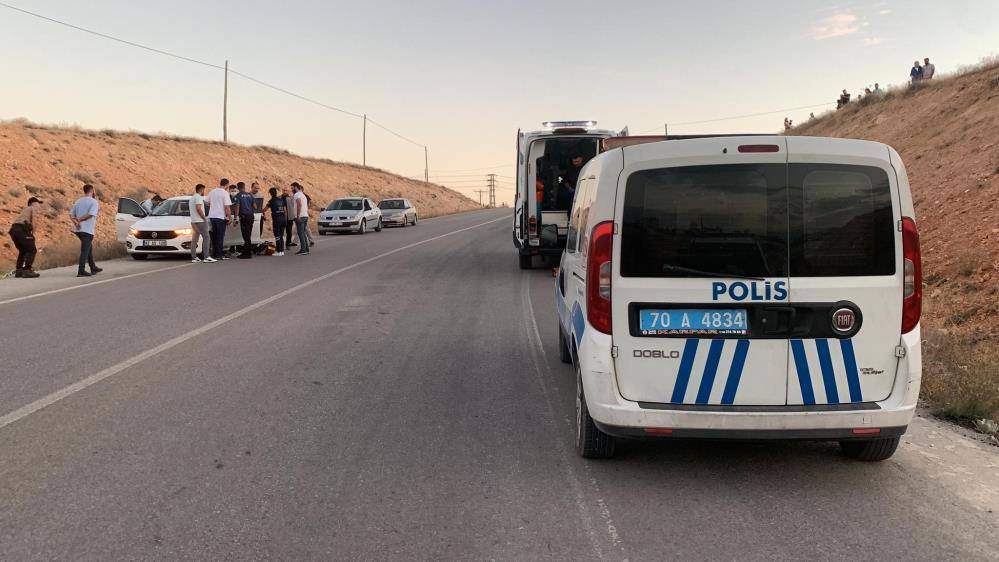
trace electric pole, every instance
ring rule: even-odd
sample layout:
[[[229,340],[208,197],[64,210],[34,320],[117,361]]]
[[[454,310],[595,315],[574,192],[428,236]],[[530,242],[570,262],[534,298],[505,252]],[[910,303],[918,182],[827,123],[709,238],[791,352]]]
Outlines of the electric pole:
[[[496,174],[492,173],[487,175],[488,179],[489,205],[490,208],[495,208],[496,204]]]
[[[228,87],[228,76],[229,72],[228,67],[228,60],[226,60],[224,70],[224,89],[223,112],[223,142],[227,144],[227,109]]]
[[[474,190],[478,195],[479,199],[479,204],[481,208],[482,205],[482,196],[484,193],[488,193],[488,190]]]
[[[362,141],[362,165],[366,167],[366,128],[367,122],[366,113],[363,116]]]

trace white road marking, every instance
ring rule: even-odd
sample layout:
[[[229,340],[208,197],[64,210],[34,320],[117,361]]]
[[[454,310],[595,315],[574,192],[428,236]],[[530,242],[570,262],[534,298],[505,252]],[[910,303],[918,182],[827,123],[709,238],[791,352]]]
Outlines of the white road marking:
[[[456,230],[397,248],[338,269],[290,288],[247,307],[239,310],[138,354],[115,365],[109,367],[0,417],[0,430],[46,407],[58,402],[158,354],[173,348],[194,338],[307,287],[367,264],[406,250],[497,222],[510,219],[505,216],[499,218]]]
[[[546,355],[531,300],[530,279],[527,279],[523,302],[526,309],[526,316],[529,320],[531,347],[534,352],[530,354],[537,375],[537,379],[549,408],[553,421],[558,419],[558,410],[545,382],[552,379],[556,376],[547,368]],[[569,481],[574,493],[577,507],[583,520],[583,525],[596,557],[600,559],[604,559],[604,553],[593,527],[592,519],[587,510],[583,490],[582,481],[572,463],[573,459],[562,440],[558,439],[557,447],[569,477]],[[595,478],[590,475],[590,483],[597,495],[597,501],[601,517],[604,521],[608,538],[611,544],[620,551],[622,558],[627,560],[626,552],[607,506],[600,494],[600,488]],[[544,361],[538,362],[538,354]],[[573,423],[569,423],[570,428],[574,430]],[[589,473],[589,465],[585,468]]]
[[[0,306],[17,302],[78,289],[95,286],[107,283],[170,270],[193,265],[189,263],[172,266],[146,271],[115,277],[104,279],[97,281],[85,282],[78,285],[56,289],[9,299],[0,301]]]

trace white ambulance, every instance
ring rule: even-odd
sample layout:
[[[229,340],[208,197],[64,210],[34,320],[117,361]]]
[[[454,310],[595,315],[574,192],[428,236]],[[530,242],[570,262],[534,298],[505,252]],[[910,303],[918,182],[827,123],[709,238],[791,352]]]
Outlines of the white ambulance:
[[[847,457],[879,461],[892,456],[916,407],[921,373],[920,327],[921,273],[919,244],[907,174],[896,150],[880,143],[843,139],[770,136],[730,136],[656,142],[610,149],[591,160],[583,171],[568,225],[567,244],[555,286],[562,360],[574,363],[577,380],[577,450],[584,457],[611,457],[617,438],[805,439],[838,441]]]
[[[542,123],[543,129],[529,132],[517,131],[517,188],[513,219],[513,242],[518,251],[520,269],[531,269],[535,256],[559,256],[565,246],[569,210],[574,194],[578,175],[583,165],[598,154],[601,141],[616,135],[613,131],[596,128],[596,121],[550,121]]]

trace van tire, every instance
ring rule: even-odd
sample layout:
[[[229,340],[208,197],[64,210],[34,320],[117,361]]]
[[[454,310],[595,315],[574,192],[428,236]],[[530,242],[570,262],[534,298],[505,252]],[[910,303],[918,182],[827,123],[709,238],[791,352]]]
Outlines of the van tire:
[[[570,350],[563,330],[558,325],[558,335],[559,355],[562,363],[571,364],[572,362],[571,350]]]
[[[841,441],[840,444],[843,454],[849,458],[856,460],[872,462],[885,460],[891,457],[896,450],[900,442],[900,437],[885,438],[868,440],[852,441]]]
[[[520,254],[519,257],[519,265],[520,269],[525,270],[529,270],[533,268],[533,258],[530,254],[526,255]]]
[[[615,454],[615,438],[601,431],[590,417],[586,403],[578,362],[575,369],[577,385],[576,396],[576,449],[578,454],[584,458],[593,459],[603,459],[610,458]]]

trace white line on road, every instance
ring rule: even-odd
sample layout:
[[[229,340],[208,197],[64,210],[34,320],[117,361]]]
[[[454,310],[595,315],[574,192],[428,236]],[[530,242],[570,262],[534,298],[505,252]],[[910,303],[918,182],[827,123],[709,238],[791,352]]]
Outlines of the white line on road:
[[[94,281],[84,283],[68,287],[46,291],[39,293],[18,297],[0,301],[0,306],[12,303],[64,292],[78,289],[136,277],[175,269],[192,265],[188,263],[179,265],[172,266],[136,273]]]
[[[300,290],[348,271],[408,249],[504,220],[510,219],[506,216],[456,230],[420,241],[411,243],[338,269],[295,286],[230,314],[138,354],[115,365],[109,367],[0,417],[0,430],[40,410],[102,381],[162,352],[166,351],[222,325],[250,313]]]

